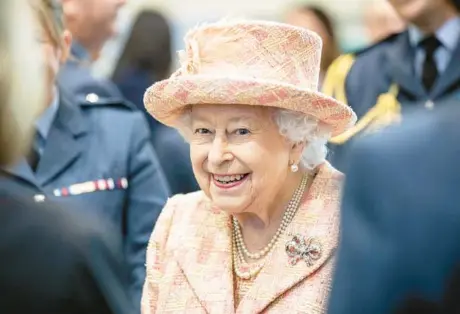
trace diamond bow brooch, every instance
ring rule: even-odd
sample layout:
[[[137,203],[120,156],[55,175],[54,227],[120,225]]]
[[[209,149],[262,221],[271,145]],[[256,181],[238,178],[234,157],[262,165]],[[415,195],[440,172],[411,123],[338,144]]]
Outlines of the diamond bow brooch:
[[[301,260],[304,260],[309,267],[313,265],[321,256],[322,252],[322,248],[320,243],[313,238],[308,238],[306,239],[300,235],[295,235],[292,240],[288,241],[285,246],[286,252],[289,257],[289,263],[294,266]]]

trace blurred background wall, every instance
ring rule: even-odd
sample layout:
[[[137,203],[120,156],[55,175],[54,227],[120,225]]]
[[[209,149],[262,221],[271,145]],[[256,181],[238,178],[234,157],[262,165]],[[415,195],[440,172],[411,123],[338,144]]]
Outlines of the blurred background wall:
[[[335,19],[337,32],[339,36],[342,50],[351,51],[367,45],[369,41],[363,28],[364,13],[367,7],[375,3],[382,2],[386,0],[250,0],[128,0],[127,4],[122,11],[119,17],[119,35],[106,45],[102,57],[94,66],[95,75],[106,76],[111,74],[134,18],[140,10],[147,8],[159,10],[169,18],[173,34],[173,52],[182,48],[182,37],[188,28],[203,21],[210,21],[225,17],[237,17],[258,18],[271,20],[282,21],[284,14],[291,6],[299,4],[316,4],[326,9]]]

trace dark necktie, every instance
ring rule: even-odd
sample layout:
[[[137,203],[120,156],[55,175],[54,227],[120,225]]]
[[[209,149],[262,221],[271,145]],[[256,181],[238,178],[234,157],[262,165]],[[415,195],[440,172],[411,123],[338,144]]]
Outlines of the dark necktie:
[[[27,161],[29,165],[33,171],[34,172],[36,171],[40,158],[41,157],[39,152],[38,149],[37,141],[38,133],[35,133],[35,135],[33,138],[33,144],[28,153],[26,156]]]
[[[439,74],[434,56],[436,51],[441,45],[440,41],[434,36],[430,36],[421,41],[420,45],[424,50],[426,55],[425,60],[423,64],[422,78],[422,82],[426,90],[430,91],[434,84]]]

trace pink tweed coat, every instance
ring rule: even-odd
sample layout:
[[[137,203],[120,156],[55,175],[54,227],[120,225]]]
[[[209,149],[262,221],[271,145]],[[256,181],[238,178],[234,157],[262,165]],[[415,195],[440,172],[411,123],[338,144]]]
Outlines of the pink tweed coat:
[[[258,313],[306,313],[310,314],[325,313],[327,299],[330,288],[334,254],[338,238],[339,216],[339,203],[342,174],[331,167],[328,163],[324,163],[320,168],[296,215],[267,263],[254,281],[252,286],[236,308],[234,304],[234,284],[232,265],[232,233],[230,216],[226,213],[212,208],[203,192],[175,196],[168,201],[157,223],[149,244],[147,254],[147,275],[142,298],[142,314],[167,313],[253,314]],[[307,237],[314,237],[322,243],[322,256],[311,267],[302,261],[293,266],[289,264],[284,244],[297,234]]]

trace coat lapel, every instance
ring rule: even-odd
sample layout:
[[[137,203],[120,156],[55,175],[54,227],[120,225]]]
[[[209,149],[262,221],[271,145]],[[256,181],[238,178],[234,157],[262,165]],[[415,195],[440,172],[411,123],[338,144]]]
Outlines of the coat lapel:
[[[458,43],[446,70],[440,75],[434,86],[431,95],[432,99],[436,99],[440,97],[444,94],[454,85],[459,84],[460,78],[460,63],[458,57],[460,54],[460,37]]]
[[[175,257],[195,294],[207,312],[211,314],[217,314],[234,313],[234,306],[232,253],[231,230],[231,221],[229,215],[221,211],[211,209],[210,201],[206,200],[204,204],[207,208],[205,217],[193,217],[187,229],[183,232],[182,249],[176,250],[180,253]]]
[[[43,155],[40,160],[36,173],[37,180],[41,185],[45,185],[65,170],[84,150],[84,144],[82,140],[83,135],[87,132],[88,128],[87,122],[84,118],[80,108],[77,104],[71,102],[71,98],[64,92],[60,90],[60,103],[56,118],[51,129],[48,137]]]
[[[27,162],[24,158],[21,158],[21,159],[18,163],[11,167],[3,169],[7,174],[11,175],[20,179],[38,188],[40,186],[39,185],[32,170]]]
[[[400,88],[402,90],[406,92],[416,99],[425,98],[427,94],[419,78],[416,77],[413,64],[414,57],[413,56],[414,52],[410,45],[407,31],[400,36],[398,36],[393,45],[388,47],[386,52],[389,65],[390,84],[396,83]]]
[[[301,206],[286,233],[269,259],[268,263],[257,277],[248,293],[241,301],[237,313],[260,313],[279,297],[320,269],[332,256],[337,245],[339,225],[339,194],[341,180],[336,180],[341,174],[331,168],[328,163],[321,167],[312,184]],[[313,237],[321,244],[322,250],[321,257],[310,266],[302,260],[295,265],[290,265],[288,256],[285,249],[286,243],[298,234],[306,238]]]

